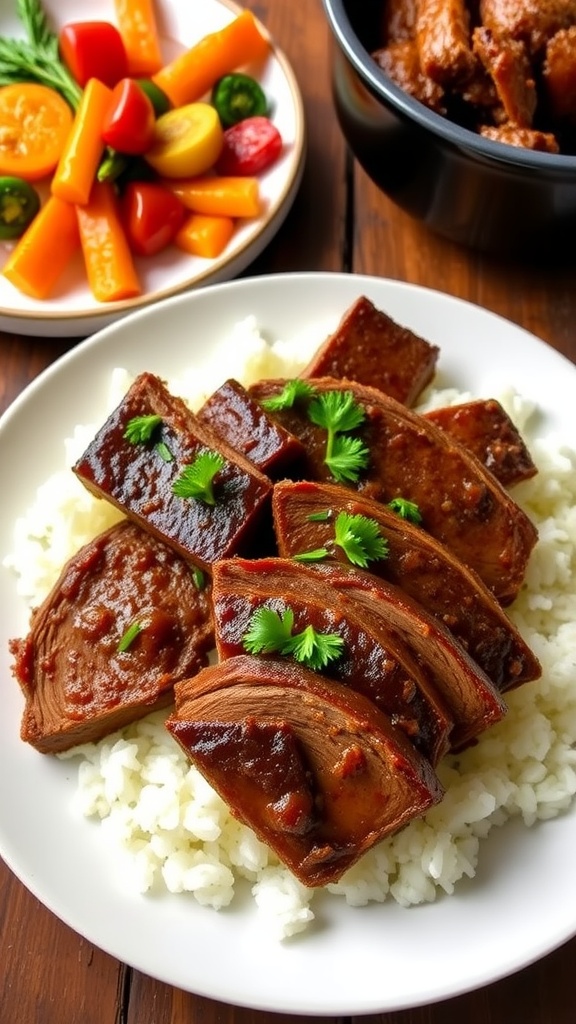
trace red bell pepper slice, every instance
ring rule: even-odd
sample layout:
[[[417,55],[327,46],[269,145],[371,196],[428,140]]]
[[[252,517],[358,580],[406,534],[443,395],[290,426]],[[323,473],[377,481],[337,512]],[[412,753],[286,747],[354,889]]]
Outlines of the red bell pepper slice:
[[[90,78],[97,78],[112,89],[118,82],[128,74],[128,61],[123,41],[119,31],[112,23],[101,21],[86,21],[65,24],[59,34],[59,47],[61,57],[80,86],[84,88]]]
[[[121,216],[130,247],[135,254],[142,256],[152,256],[164,249],[171,243],[181,226],[186,215],[186,210],[179,198],[160,185],[152,182],[130,182],[124,191],[121,201]]]
[[[274,124],[265,116],[254,116],[245,119],[227,129],[224,133],[223,147],[217,163],[217,169],[220,174],[230,176],[256,175],[274,163],[282,151],[283,142],[280,133]]]
[[[125,154],[138,155],[144,154],[150,147],[153,139],[156,120],[152,102],[136,81],[125,77],[113,89],[108,110],[102,128],[102,139],[111,148]]]

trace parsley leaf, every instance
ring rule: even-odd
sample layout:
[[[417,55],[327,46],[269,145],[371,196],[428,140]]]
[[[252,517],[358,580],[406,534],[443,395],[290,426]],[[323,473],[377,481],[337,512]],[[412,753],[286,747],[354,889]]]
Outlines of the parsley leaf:
[[[314,393],[314,389],[312,385],[306,381],[296,378],[286,382],[282,390],[279,394],[263,400],[260,403],[265,410],[272,412],[288,408],[292,408],[297,401],[310,398]]]
[[[162,423],[162,419],[159,415],[151,414],[131,418],[127,424],[123,436],[130,444],[137,444],[146,443],[151,440],[152,436],[158,427]]]
[[[117,653],[124,653],[131,647],[135,640],[142,630],[143,627],[139,623],[135,621],[127,628],[118,644],[117,649]]]
[[[417,525],[422,522],[422,516],[417,504],[407,499],[401,497],[397,497],[388,502],[388,507],[402,518]]]
[[[325,462],[336,481],[353,483],[357,482],[360,472],[368,466],[369,451],[360,438],[345,435],[337,436],[331,439],[329,435],[325,458]]]
[[[308,414],[310,421],[327,431],[325,462],[335,480],[341,482],[356,483],[361,471],[368,466],[369,451],[360,438],[348,436],[348,432],[355,429],[365,421],[365,411],[356,401],[351,392],[333,390],[318,395],[309,403]]]
[[[218,452],[207,450],[198,455],[193,463],[184,466],[179,476],[172,485],[172,491],[177,497],[198,499],[211,506],[216,504],[213,485],[215,476],[225,463],[224,457]]]
[[[301,633],[293,634],[294,614],[290,607],[281,614],[263,605],[253,613],[249,628],[243,639],[244,648],[251,654],[270,653],[278,653],[282,655],[292,655],[296,660],[312,670],[320,670],[342,655],[345,640],[337,634],[326,634],[317,632],[310,624]]]
[[[352,515],[342,511],[336,518],[335,527],[335,544],[342,548],[351,563],[365,569],[370,562],[382,559],[387,556],[389,548],[386,538],[382,536],[378,523],[373,519],[360,514]]]

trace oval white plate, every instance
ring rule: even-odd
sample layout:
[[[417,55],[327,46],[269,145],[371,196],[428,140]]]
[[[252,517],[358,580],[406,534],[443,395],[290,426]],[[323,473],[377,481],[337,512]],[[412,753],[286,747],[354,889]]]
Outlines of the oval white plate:
[[[27,613],[15,597],[15,579],[5,569],[0,572],[1,625],[0,674],[0,851],[10,867],[45,905],[80,934],[126,963],[177,987],[230,1003],[281,1012],[336,1015],[382,1012],[432,1002],[489,983],[541,957],[576,932],[576,874],[572,860],[576,836],[576,812],[529,830],[511,825],[495,830],[482,846],[478,873],[473,881],[461,883],[454,896],[408,910],[391,903],[353,910],[335,897],[313,902],[317,920],[311,929],[285,945],[271,941],[253,904],[241,900],[219,914],[181,896],[132,897],[120,890],[97,826],[74,818],[69,807],[77,776],[74,766],[39,754],[18,740],[22,699],[9,669],[8,638],[27,632]],[[64,463],[63,441],[76,423],[99,422],[112,368],[122,365],[134,374],[146,369],[169,377],[182,371],[184,359],[199,370],[224,358],[232,325],[251,314],[270,337],[288,339],[303,332],[319,343],[357,296],[365,294],[390,315],[441,346],[441,381],[486,396],[511,383],[543,408],[542,432],[559,430],[567,439],[574,438],[576,368],[546,345],[505,320],[455,298],[397,282],[338,274],[304,274],[248,279],[199,290],[139,312],[80,344],[36,380],[0,420],[1,535],[8,546],[14,520],[33,499],[37,485]]]
[[[284,140],[283,153],[275,165],[261,175],[261,191],[264,207],[263,216],[239,223],[232,240],[218,258],[211,260],[191,256],[171,247],[152,259],[136,259],[136,265],[142,284],[142,295],[135,299],[108,304],[97,303],[88,287],[80,254],[64,275],[57,291],[51,298],[39,301],[22,294],[0,274],[0,330],[35,336],[75,337],[90,334],[134,310],[187,289],[234,278],[260,254],[279,229],[295,198],[303,172],[305,156],[305,132],[302,100],[295,76],[284,54],[274,45],[263,67],[252,66],[246,69],[257,76],[273,105],[271,116]],[[204,0],[200,3],[188,3],[175,0],[157,0],[155,7],[164,54],[167,60],[208,33],[217,31],[236,16],[242,8],[230,0]],[[112,0],[92,0],[79,3],[74,0],[45,0],[43,5],[54,29],[70,21],[89,20],[114,20]],[[23,33],[14,12],[16,0],[0,0],[0,36],[15,37]],[[13,243],[0,242],[0,270]]]

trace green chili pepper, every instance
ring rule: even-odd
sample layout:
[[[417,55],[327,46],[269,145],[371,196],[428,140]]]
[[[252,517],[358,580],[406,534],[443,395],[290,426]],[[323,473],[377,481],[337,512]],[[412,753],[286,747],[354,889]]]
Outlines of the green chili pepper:
[[[155,84],[151,79],[141,78],[136,80],[142,90],[148,97],[152,104],[156,117],[158,117],[169,111],[172,106],[170,99],[162,89]]]
[[[39,211],[40,207],[40,198],[35,189],[26,181],[19,177],[0,177],[0,239],[14,239],[20,237]]]
[[[223,126],[227,128],[249,117],[256,116],[266,116],[268,112],[268,101],[260,85],[254,78],[242,73],[231,73],[222,77],[214,86],[211,99]]]

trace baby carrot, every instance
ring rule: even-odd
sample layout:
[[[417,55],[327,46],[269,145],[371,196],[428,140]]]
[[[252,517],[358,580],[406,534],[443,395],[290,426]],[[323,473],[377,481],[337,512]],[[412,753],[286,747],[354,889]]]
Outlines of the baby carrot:
[[[192,214],[181,227],[176,235],[174,240],[177,247],[190,254],[208,258],[215,258],[220,255],[232,237],[234,230],[234,222],[232,218],[221,216],[209,216],[201,214]]]
[[[105,302],[120,300],[140,295],[141,289],[127,240],[120,220],[114,188],[111,184],[95,182],[87,205],[75,207],[89,285],[93,295],[98,301]]]
[[[209,215],[235,217],[255,217],[261,214],[261,204],[258,178],[243,176],[233,177],[209,175],[208,176],[185,180],[164,180],[165,186],[180,199],[186,208],[198,213]]]
[[[200,99],[215,83],[222,76],[238,67],[263,58],[269,53],[269,42],[261,32],[257,22],[251,11],[245,9],[241,14],[219,31],[206,35],[196,44],[153,75],[153,80],[169,97],[174,107],[180,107]]]
[[[128,72],[131,77],[147,77],[162,69],[163,61],[155,16],[152,0],[114,0],[116,18],[128,60]]]
[[[111,90],[97,79],[89,79],[76,112],[73,124],[51,182],[52,194],[70,203],[83,204],[87,203],[96,173],[104,148],[102,137],[102,127],[111,96]]]
[[[79,235],[75,208],[69,204],[55,196],[50,196],[8,257],[2,272],[7,279],[22,292],[37,299],[47,298],[53,291],[58,280],[79,247]]]

